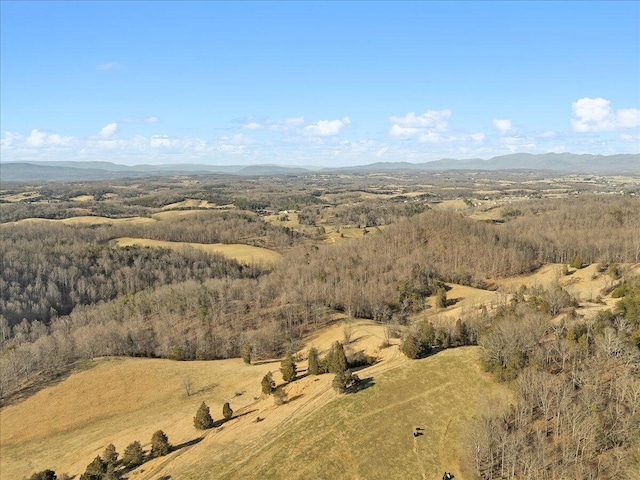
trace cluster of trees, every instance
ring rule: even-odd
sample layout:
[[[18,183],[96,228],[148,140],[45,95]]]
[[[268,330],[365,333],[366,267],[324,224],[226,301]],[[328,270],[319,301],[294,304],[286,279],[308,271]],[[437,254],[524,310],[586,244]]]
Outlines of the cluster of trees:
[[[483,349],[485,367],[500,379],[513,381],[515,399],[511,405],[478,420],[469,437],[471,459],[480,478],[526,478],[535,479],[558,478],[631,478],[639,467],[637,453],[640,442],[640,352],[634,338],[639,322],[625,316],[624,307],[619,307],[616,312],[606,311],[590,319],[570,318],[560,325],[551,322],[552,316],[524,299],[516,300],[504,307],[486,330],[481,333],[479,342]]]
[[[297,244],[301,243],[301,237],[290,229],[285,227],[262,221],[258,216],[253,213],[242,211],[201,211],[188,215],[175,217],[170,222],[162,221],[131,226],[118,226],[111,235],[138,237],[158,240],[201,243],[243,243],[282,251]]]
[[[197,411],[193,419],[193,423],[195,428],[199,430],[204,430],[212,428],[216,425],[216,423],[210,413],[210,409],[205,402],[202,402]],[[222,410],[222,414],[225,421],[230,420],[233,416],[233,411],[228,401],[223,406]]]
[[[568,264],[578,256],[583,264],[627,262],[635,263],[640,261],[640,244],[637,233],[640,229],[640,210],[638,206],[638,200],[633,197],[618,197],[612,198],[600,195],[581,195],[560,200],[556,199],[538,199],[517,204],[524,214],[502,225],[505,231],[516,234],[531,243],[537,252],[539,260],[546,263],[551,262]]]
[[[169,441],[167,436],[161,429],[152,434],[150,451],[146,453],[139,441],[132,442],[124,450],[122,457],[118,460],[119,454],[113,444],[108,445],[101,456],[96,456],[94,460],[86,466],[85,472],[80,475],[79,480],[122,480],[124,475],[131,470],[151,459],[167,455],[173,448]],[[65,474],[59,476],[52,470],[48,469],[32,475],[28,480],[66,480],[72,478]]]
[[[212,278],[240,278],[255,277],[262,273],[260,269],[244,266],[233,260],[193,249],[178,252],[167,249],[138,247],[114,248],[100,241],[100,236],[92,229],[75,229],[66,226],[34,225],[30,226],[2,227],[2,254],[0,258],[0,311],[12,327],[24,320],[28,322],[36,321],[48,324],[51,318],[69,314],[77,305],[90,305],[159,286],[193,279],[200,281]],[[26,329],[24,324],[17,332]]]
[[[423,320],[415,324],[405,333],[401,346],[402,352],[409,358],[414,359],[426,357],[435,348],[448,348],[467,345],[475,345],[477,342],[478,331],[480,326],[485,323],[475,319],[458,319],[453,327],[448,323],[435,327],[431,321]]]

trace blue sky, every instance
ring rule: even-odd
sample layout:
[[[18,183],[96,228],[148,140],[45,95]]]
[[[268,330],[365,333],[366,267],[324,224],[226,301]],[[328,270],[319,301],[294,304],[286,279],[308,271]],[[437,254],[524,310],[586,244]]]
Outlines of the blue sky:
[[[443,158],[485,158],[513,152],[640,153],[640,2],[360,2],[109,2],[1,1],[0,109],[2,161],[96,160],[130,164],[177,163],[319,165],[351,165],[385,161],[423,162]]]

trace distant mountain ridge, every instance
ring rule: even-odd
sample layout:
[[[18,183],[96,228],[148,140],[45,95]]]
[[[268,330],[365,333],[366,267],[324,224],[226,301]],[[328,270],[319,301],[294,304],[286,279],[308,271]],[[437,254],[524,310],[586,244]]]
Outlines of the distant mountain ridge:
[[[43,181],[76,181],[103,180],[132,177],[214,174],[224,174],[248,176],[281,175],[294,175],[318,172],[325,173],[359,173],[366,174],[380,172],[407,172],[461,170],[488,170],[492,171],[505,170],[513,170],[546,171],[560,173],[589,174],[640,174],[640,154],[621,154],[608,156],[584,154],[559,153],[537,154],[519,153],[494,157],[486,160],[477,158],[460,160],[454,159],[444,159],[423,163],[395,162],[380,162],[366,165],[324,168],[318,171],[303,167],[293,167],[268,164],[248,165],[169,164],[163,165],[139,165],[129,166],[106,162],[75,162],[71,161],[49,162],[22,162],[0,163],[0,180],[4,182],[15,181],[20,182]]]

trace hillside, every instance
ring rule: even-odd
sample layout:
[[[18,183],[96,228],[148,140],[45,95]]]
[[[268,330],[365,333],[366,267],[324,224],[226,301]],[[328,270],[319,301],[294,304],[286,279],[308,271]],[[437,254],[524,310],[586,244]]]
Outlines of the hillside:
[[[445,351],[412,363],[398,353],[396,345],[379,351],[384,335],[382,326],[367,322],[356,322],[350,349],[377,353],[380,362],[357,372],[364,381],[361,392],[339,396],[330,387],[332,375],[304,376],[305,363],[300,363],[302,377],[287,387],[288,402],[277,407],[271,398],[260,398],[260,379],[268,371],[278,372],[279,362],[262,362],[248,367],[239,360],[200,362],[177,362],[148,359],[98,359],[59,383],[16,405],[1,410],[0,479],[18,478],[46,467],[76,475],[111,442],[121,453],[127,444],[138,438],[147,450],[152,432],[162,428],[177,448],[169,456],[150,461],[131,473],[130,479],[175,478],[318,478],[409,478],[426,474],[430,478],[445,468],[457,472],[457,478],[466,479],[460,464],[464,424],[483,408],[483,401],[502,401],[507,394],[479,369],[477,348],[471,347]],[[191,417],[202,400],[210,406],[213,418],[220,420],[222,403],[229,400],[237,417],[209,431],[196,431]],[[310,338],[308,343],[322,350],[343,335],[343,325],[339,323]],[[414,440],[413,426],[424,426],[427,434]],[[183,383],[188,377],[194,393],[187,397]]]

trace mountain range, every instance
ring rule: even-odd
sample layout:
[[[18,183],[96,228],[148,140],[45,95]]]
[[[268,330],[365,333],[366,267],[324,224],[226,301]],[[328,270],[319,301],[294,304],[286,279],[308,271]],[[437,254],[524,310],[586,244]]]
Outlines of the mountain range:
[[[249,176],[280,175],[294,175],[314,173],[360,173],[364,174],[392,172],[398,173],[409,172],[457,170],[482,171],[515,170],[538,171],[573,174],[640,174],[640,154],[621,154],[608,156],[584,154],[559,153],[537,154],[518,153],[485,159],[443,159],[424,163],[394,162],[381,162],[364,165],[313,169],[306,167],[293,167],[267,164],[249,165],[174,164],[156,165],[138,165],[130,166],[106,162],[89,161],[83,162],[66,161],[36,162],[20,162],[0,163],[0,181],[8,182],[86,181],[133,177],[188,175],[209,174],[223,174]]]

